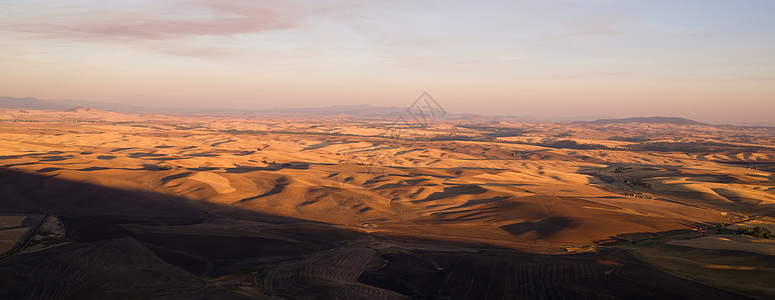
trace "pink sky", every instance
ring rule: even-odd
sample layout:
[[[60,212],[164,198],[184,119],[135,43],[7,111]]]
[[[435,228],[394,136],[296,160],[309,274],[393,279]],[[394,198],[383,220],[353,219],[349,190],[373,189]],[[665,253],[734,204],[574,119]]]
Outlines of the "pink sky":
[[[450,112],[496,115],[528,115],[540,118],[581,118],[647,116],[682,116],[708,122],[775,125],[775,43],[772,1],[648,1],[584,0],[467,2],[463,1],[320,1],[310,4],[300,1],[123,1],[119,4],[105,1],[8,1],[0,4],[0,96],[76,99],[154,106],[172,106],[268,108],[320,106],[367,103],[377,106],[405,106],[427,90]]]

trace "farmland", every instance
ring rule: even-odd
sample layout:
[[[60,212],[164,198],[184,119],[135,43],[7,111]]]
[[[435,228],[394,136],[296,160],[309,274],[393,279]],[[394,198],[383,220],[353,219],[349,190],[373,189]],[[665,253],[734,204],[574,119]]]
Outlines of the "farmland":
[[[0,262],[0,298],[135,298],[139,297],[184,298],[200,295],[217,298],[372,298],[443,297],[489,299],[618,298],[722,298],[769,297],[775,292],[761,285],[771,279],[771,243],[749,237],[716,234],[722,222],[728,231],[741,226],[770,227],[775,209],[772,138],[769,129],[699,125],[633,125],[493,123],[473,121],[440,123],[429,127],[389,128],[390,122],[375,120],[290,119],[253,116],[145,116],[91,110],[70,112],[6,111],[0,121],[0,186],[1,228],[6,250],[28,235],[29,243]],[[750,276],[745,284],[729,285],[726,276]],[[713,259],[707,253],[731,260]]]

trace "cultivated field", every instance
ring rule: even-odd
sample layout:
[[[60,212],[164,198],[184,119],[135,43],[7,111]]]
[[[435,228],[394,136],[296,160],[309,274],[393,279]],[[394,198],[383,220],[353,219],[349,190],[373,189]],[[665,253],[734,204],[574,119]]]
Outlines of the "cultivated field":
[[[4,253],[11,250],[25,235],[29,231],[30,227],[20,227],[20,228],[0,230],[0,254]]]
[[[717,235],[713,236],[706,236],[689,240],[675,240],[667,242],[667,244],[688,247],[704,249],[729,250],[741,251],[765,254],[770,255],[775,255],[775,240],[771,240],[739,235]]]
[[[383,255],[389,263],[381,270],[365,272],[360,278],[362,282],[410,295],[423,295],[429,297],[450,296],[454,298],[511,299],[581,299],[617,297],[626,298],[684,298],[723,299],[735,296],[731,293],[710,289],[699,284],[687,282],[650,267],[625,251],[609,251],[603,252],[553,256],[497,251],[484,251],[475,255],[467,254],[420,251]],[[681,289],[671,288],[681,285]]]
[[[471,119],[439,122],[424,127],[413,124],[396,125],[392,120],[207,115],[197,116],[138,115],[86,110],[65,112],[0,110],[0,206],[4,212],[52,214],[31,243],[31,250],[0,263],[0,268],[30,282],[43,282],[78,271],[72,280],[90,282],[91,294],[57,285],[44,285],[40,292],[63,297],[109,296],[115,294],[181,296],[199,292],[215,296],[279,296],[306,298],[320,292],[335,297],[393,298],[418,295],[481,298],[552,298],[585,295],[592,297],[624,296],[651,291],[662,297],[719,293],[716,289],[662,273],[623,252],[588,252],[613,242],[640,241],[713,229],[720,224],[754,224],[775,213],[775,129],[762,127],[658,124],[541,124]],[[770,255],[769,242],[750,241],[740,237],[710,236],[668,245],[701,251],[751,251],[758,255]],[[47,272],[22,273],[19,268],[32,260],[61,265]],[[661,290],[641,273],[684,287],[687,293]],[[114,253],[127,259],[113,269],[105,258],[118,245],[127,249]],[[229,279],[230,274],[252,275],[267,279],[257,283]],[[128,271],[128,284],[116,289],[111,280]],[[0,226],[19,226],[19,218],[3,217]],[[145,272],[159,272],[161,281],[146,281]],[[87,258],[73,260],[76,255],[96,255],[93,267]],[[148,270],[126,271],[135,261]],[[603,258],[612,255],[621,259],[612,265]],[[390,278],[415,273],[399,283]],[[545,255],[531,262],[526,253]],[[102,279],[90,278],[107,271]],[[380,247],[365,242],[379,240]]]
[[[28,234],[32,228],[36,227],[43,217],[42,215],[19,215],[6,215],[0,216],[0,257],[10,254],[9,251],[14,252],[18,251],[28,236]]]
[[[740,293],[749,297],[764,299],[772,298],[775,292],[771,284],[775,278],[775,256],[755,245],[764,241],[755,241],[753,246],[751,241],[731,243],[727,240],[736,240],[741,238],[729,235],[721,236],[707,236],[694,239],[676,239],[665,243],[657,242],[647,242],[643,245],[637,245],[630,249],[651,263],[687,278],[713,286]]]
[[[66,231],[61,221],[55,216],[49,216],[40,227],[36,233],[32,237],[22,253],[27,253],[39,251],[64,245],[69,243],[65,236]]]
[[[27,217],[25,216],[0,216],[0,229],[10,227],[14,227],[21,226],[23,222]]]
[[[268,294],[295,299],[311,298],[346,299],[400,299],[404,297],[397,293],[367,285],[358,282],[357,279],[376,255],[376,251],[372,249],[359,247],[348,247],[339,251],[319,255],[303,261],[284,265],[269,272],[264,283],[264,291]]]

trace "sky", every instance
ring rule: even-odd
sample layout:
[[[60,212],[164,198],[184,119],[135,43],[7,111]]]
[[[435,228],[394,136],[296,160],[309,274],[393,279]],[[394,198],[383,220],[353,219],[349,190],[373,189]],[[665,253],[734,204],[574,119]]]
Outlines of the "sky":
[[[316,1],[156,0],[152,1],[2,0],[0,4],[0,96],[87,100],[139,105],[258,109],[366,104],[377,106],[408,106],[426,90],[447,112],[521,116],[548,119],[586,119],[602,117],[679,116],[714,123],[775,125],[775,0],[663,0],[641,1],[615,0],[417,1]]]

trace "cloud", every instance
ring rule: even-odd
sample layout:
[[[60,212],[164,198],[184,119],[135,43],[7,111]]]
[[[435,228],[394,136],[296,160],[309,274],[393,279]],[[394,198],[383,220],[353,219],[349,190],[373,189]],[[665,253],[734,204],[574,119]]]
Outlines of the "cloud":
[[[85,7],[73,6],[64,8],[70,13],[50,12],[46,14],[7,18],[0,22],[0,30],[29,34],[39,37],[83,41],[99,41],[120,39],[149,40],[175,39],[196,36],[216,36],[260,32],[295,27],[302,16],[280,12],[268,6],[254,6],[238,8],[233,2],[227,1],[221,3],[195,3],[198,5],[179,3],[175,6],[161,7],[154,6],[138,7],[128,10],[116,7]]]
[[[187,1],[136,3],[127,2],[119,5],[107,2],[97,2],[86,4],[82,2],[61,2],[55,7],[51,3],[37,4],[0,5],[0,34],[7,32],[8,36],[23,37],[27,40],[52,41],[62,41],[75,43],[134,44],[136,49],[182,56],[207,57],[230,55],[238,55],[239,47],[231,47],[227,44],[236,42],[229,37],[256,34],[299,27],[310,18],[323,15],[332,16],[345,13],[350,9],[359,7],[358,3],[346,2],[306,4],[301,1],[280,1],[193,0]]]
[[[45,37],[79,40],[96,40],[130,38],[130,39],[155,40],[194,36],[225,35],[241,33],[251,33],[293,27],[293,22],[286,20],[281,20],[266,18],[257,19],[241,17],[228,17],[206,20],[172,20],[118,16],[114,17],[94,20],[86,20],[64,24],[47,22],[43,23],[3,23],[3,27],[14,31],[34,34]]]
[[[598,21],[593,22],[585,21],[583,22],[577,22],[570,24],[566,24],[568,32],[560,34],[518,41],[518,43],[537,43],[582,38],[594,36],[615,36],[628,34],[630,32],[615,28],[615,24]]]
[[[537,74],[515,75],[501,74],[503,75],[493,75],[479,76],[482,77],[509,78],[516,79],[537,80],[550,79],[593,79],[597,78],[628,79],[633,78],[640,77],[640,75],[632,73],[585,73],[583,74],[547,74],[543,75]]]

